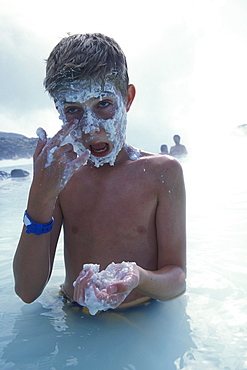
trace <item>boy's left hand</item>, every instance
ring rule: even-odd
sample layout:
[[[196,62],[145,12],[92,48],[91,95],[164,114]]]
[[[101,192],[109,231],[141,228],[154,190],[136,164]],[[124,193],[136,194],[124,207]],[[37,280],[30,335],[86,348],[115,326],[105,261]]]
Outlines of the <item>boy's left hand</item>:
[[[136,266],[133,267],[135,268],[131,268],[125,276],[124,278],[113,283],[108,285],[106,289],[99,289],[95,283],[94,288],[95,296],[99,299],[97,300],[103,301],[107,304],[112,308],[117,308],[124,300],[130,293],[133,289],[137,287],[139,280],[139,278]],[[116,270],[119,270],[120,264],[116,264]],[[115,272],[118,273],[118,271]]]
[[[117,308],[124,300],[128,296],[132,290],[138,286],[139,282],[139,269],[135,264],[129,268],[127,273],[123,277],[121,276],[122,268],[121,264],[115,264],[113,273],[115,277],[113,282],[108,285],[103,287],[99,285],[98,280],[94,281],[93,276],[92,270],[82,271],[74,284],[74,294],[73,299],[81,305],[88,307],[90,311],[91,298],[94,305],[95,304],[94,300],[91,296],[93,295],[97,300],[102,307],[99,306],[98,310],[105,310],[109,308]],[[90,290],[90,295],[86,292]]]
[[[139,282],[139,272],[138,268],[135,264],[133,267],[129,269],[129,270],[123,279],[119,279],[119,280],[111,284],[109,284],[106,290],[107,294],[111,295],[112,294],[123,294],[128,292],[128,294],[135,288],[136,288]],[[116,264],[116,275],[121,269],[121,264]]]

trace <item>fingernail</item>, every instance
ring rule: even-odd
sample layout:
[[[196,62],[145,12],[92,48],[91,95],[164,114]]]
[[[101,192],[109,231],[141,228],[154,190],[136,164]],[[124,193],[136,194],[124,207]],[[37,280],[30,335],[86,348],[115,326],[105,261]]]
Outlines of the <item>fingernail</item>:
[[[110,286],[108,289],[108,290],[110,294],[114,294],[117,293],[117,287],[115,286]]]

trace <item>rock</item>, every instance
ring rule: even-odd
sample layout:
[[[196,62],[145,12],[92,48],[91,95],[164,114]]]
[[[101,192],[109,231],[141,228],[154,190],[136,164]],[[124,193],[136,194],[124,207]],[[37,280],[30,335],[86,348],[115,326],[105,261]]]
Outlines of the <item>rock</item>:
[[[15,177],[13,178],[20,177],[25,177],[29,176],[29,172],[21,169],[13,169],[11,172],[11,177]]]
[[[2,180],[10,177],[10,176],[7,172],[3,171],[0,171],[0,180]]]

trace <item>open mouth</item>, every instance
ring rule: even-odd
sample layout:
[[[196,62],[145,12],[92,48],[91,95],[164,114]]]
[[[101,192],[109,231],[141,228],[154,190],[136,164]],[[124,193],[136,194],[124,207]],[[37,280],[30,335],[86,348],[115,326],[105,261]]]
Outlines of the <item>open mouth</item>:
[[[106,156],[109,152],[110,149],[108,144],[104,142],[100,142],[92,145],[90,145],[90,148],[91,154],[97,157],[101,157]]]

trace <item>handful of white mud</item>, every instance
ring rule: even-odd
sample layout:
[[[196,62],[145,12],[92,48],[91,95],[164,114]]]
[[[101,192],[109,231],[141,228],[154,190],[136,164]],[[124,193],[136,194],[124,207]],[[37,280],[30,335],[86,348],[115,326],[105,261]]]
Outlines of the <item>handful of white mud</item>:
[[[100,265],[96,264],[83,264],[83,270],[86,271],[90,270],[94,272],[93,276],[91,277],[91,281],[85,289],[85,297],[84,302],[81,302],[83,306],[87,307],[91,315],[95,315],[99,311],[105,311],[111,308],[115,308],[121,304],[130,292],[130,290],[123,294],[116,294],[117,297],[121,296],[121,300],[111,300],[105,301],[98,298],[95,293],[95,287],[101,291],[106,292],[107,287],[111,284],[118,281],[123,280],[126,276],[133,268],[136,263],[132,262],[123,262],[120,264],[116,264],[113,262],[108,265],[106,269],[99,272]]]

